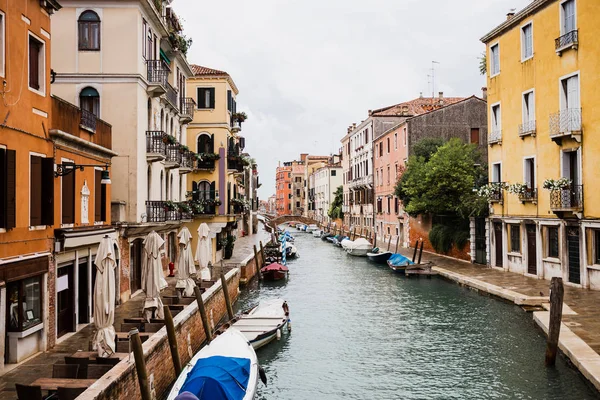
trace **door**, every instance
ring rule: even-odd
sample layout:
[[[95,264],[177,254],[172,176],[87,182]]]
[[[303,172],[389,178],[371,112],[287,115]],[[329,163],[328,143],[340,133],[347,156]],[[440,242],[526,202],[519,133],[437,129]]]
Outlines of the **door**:
[[[567,227],[567,237],[568,259],[568,270],[569,272],[568,281],[572,283],[580,284],[580,250],[579,231],[578,227]]]
[[[142,259],[143,239],[137,239],[133,241],[131,256],[131,262],[130,277],[131,291],[132,295],[137,290],[141,289],[141,277]]]
[[[60,337],[69,332],[75,331],[74,320],[74,310],[73,269],[73,265],[70,265],[59,268],[57,272],[57,279],[56,283],[57,295],[57,336]]]
[[[495,252],[495,267],[503,267],[503,253],[502,230],[502,223],[493,223],[494,230]]]
[[[529,274],[536,275],[537,273],[537,264],[536,233],[536,226],[532,224],[526,224],[527,246],[527,269]]]
[[[79,259],[78,272],[78,323],[89,323],[91,318],[89,318],[91,311],[89,301],[89,294],[93,289],[88,288],[89,282],[89,274],[88,263],[87,258],[83,259]]]
[[[485,218],[475,218],[475,262],[479,264],[486,264],[486,242],[485,227],[486,225]]]

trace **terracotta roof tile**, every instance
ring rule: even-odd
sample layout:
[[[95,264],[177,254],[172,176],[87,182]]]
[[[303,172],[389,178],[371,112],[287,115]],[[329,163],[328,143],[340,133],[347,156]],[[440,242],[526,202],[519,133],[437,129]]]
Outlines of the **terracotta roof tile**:
[[[439,98],[421,97],[416,99],[394,105],[373,111],[371,115],[374,116],[404,116],[402,115],[413,116],[418,115],[438,109],[463,100],[466,98],[460,97],[443,97],[441,103]]]
[[[199,76],[206,75],[210,76],[219,75],[230,76],[227,72],[210,68],[193,64],[191,64],[191,69],[195,76]]]

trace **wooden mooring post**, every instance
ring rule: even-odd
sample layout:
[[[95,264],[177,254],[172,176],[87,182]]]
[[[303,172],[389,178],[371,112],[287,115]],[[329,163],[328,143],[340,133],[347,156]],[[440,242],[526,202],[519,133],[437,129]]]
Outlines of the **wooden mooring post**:
[[[228,316],[230,320],[233,319],[234,315],[231,302],[228,291],[226,278],[224,273],[222,271],[221,276],[221,282],[225,300]]]
[[[395,253],[397,254],[398,252],[399,240],[399,236],[397,236],[396,243]]]
[[[204,330],[207,343],[210,343],[212,339],[212,333],[204,305],[200,288],[194,286],[194,291],[196,298]]]
[[[266,263],[265,258],[264,251],[264,247],[262,241],[259,242],[260,246],[260,251],[261,267],[265,266]]]
[[[141,399],[144,400],[152,400],[152,396],[148,379],[148,376],[146,368],[142,345],[138,329],[132,329],[129,333],[129,338],[134,356],[138,381],[140,387]]]
[[[392,237],[391,233],[389,239],[387,249],[388,252],[390,249],[390,248]]]
[[[418,239],[415,243],[413,257],[412,256],[412,261],[414,264],[416,257],[417,252],[419,243]]]
[[[545,366],[554,366],[556,358],[560,331],[562,316],[564,290],[562,278],[558,277],[554,277],[551,279],[550,290],[551,290],[550,297],[550,312],[547,344],[546,348],[545,361]]]
[[[182,370],[181,360],[179,356],[177,340],[173,318],[170,309],[168,305],[163,305],[164,310],[165,322],[167,332],[168,340],[172,358],[176,376],[179,376]]]
[[[378,234],[374,233],[373,238],[373,246],[374,248],[377,247],[377,235]]]
[[[421,244],[419,254],[418,260],[417,264],[420,264],[421,262],[422,255],[423,251],[424,241],[421,241]]]
[[[259,274],[259,278],[260,278],[260,274],[261,266],[259,263],[258,253],[256,245],[253,245],[254,259],[255,264],[256,268],[256,272]]]

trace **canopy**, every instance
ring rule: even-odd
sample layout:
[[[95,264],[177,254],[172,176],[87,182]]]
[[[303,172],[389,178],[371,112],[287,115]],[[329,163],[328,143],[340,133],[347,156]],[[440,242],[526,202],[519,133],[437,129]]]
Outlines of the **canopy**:
[[[388,263],[395,266],[404,266],[414,264],[411,260],[401,254],[395,253],[397,254],[393,254],[388,260]]]
[[[197,396],[199,400],[240,400],[244,398],[249,381],[250,371],[250,360],[246,358],[229,357],[219,356],[213,356],[206,358],[200,358],[188,374],[185,382],[179,392],[180,394],[187,391]]]
[[[199,225],[197,232],[198,232],[198,240],[196,252],[195,259],[198,263],[200,267],[201,280],[211,280],[211,275],[210,271],[208,267],[209,263],[212,259],[212,245],[211,240],[209,236],[210,231],[209,227],[205,222]]]
[[[273,263],[266,266],[261,269],[261,272],[274,271],[289,271],[288,267],[285,266],[278,263]]]
[[[98,357],[107,357],[115,352],[115,330],[113,326],[114,322],[115,300],[115,276],[116,260],[114,252],[113,241],[110,237],[106,236],[100,242],[94,263],[95,263],[97,270],[93,296],[94,300],[93,317],[96,330],[93,339],[93,349],[98,351]]]
[[[146,238],[143,243],[144,247],[142,262],[142,288],[146,294],[146,298],[143,307],[145,319],[149,321],[152,317],[153,311],[156,311],[156,318],[164,319],[163,303],[160,297],[160,291],[168,286],[163,274],[162,268],[160,247],[164,245],[164,240],[153,230]]]
[[[179,242],[179,252],[177,260],[177,276],[176,289],[183,289],[183,296],[192,296],[194,293],[195,281],[190,277],[196,274],[196,270],[192,256],[191,243],[192,235],[187,227],[183,227],[178,234]]]

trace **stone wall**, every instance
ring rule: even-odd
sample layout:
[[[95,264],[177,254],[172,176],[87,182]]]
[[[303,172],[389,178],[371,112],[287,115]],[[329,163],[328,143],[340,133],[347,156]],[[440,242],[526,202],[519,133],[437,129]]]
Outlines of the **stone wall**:
[[[79,400],[132,400],[141,398],[133,354],[129,358],[123,360],[77,398]],[[165,326],[143,343],[143,348],[149,380],[156,398],[164,398],[176,378]],[[198,350],[206,339],[196,301],[193,302],[174,318],[178,347],[182,366],[186,365]],[[203,298],[210,324],[215,324],[226,315],[226,306],[220,279],[203,294]],[[240,278],[240,269],[236,268],[226,274],[229,295],[233,302],[237,298]]]

